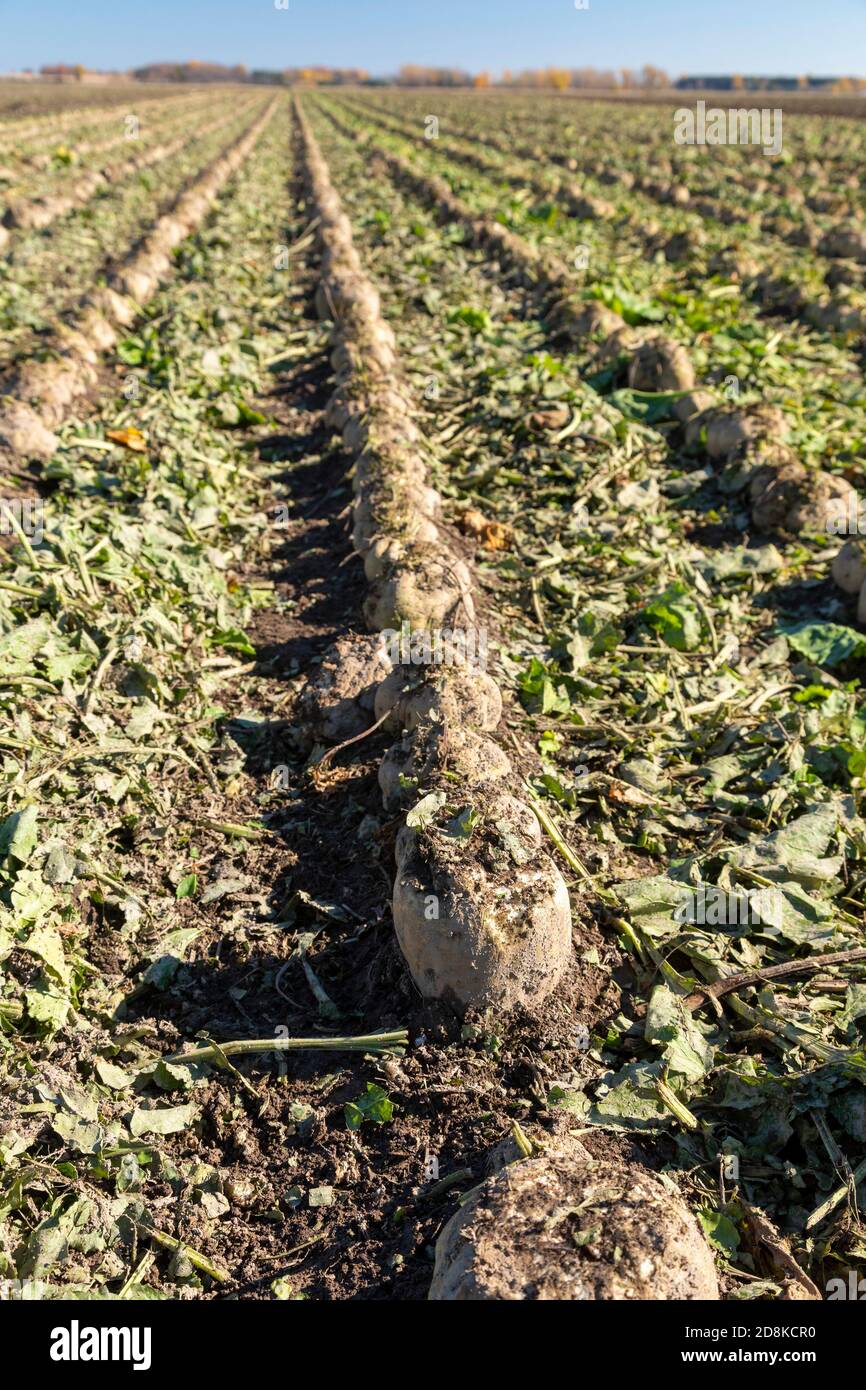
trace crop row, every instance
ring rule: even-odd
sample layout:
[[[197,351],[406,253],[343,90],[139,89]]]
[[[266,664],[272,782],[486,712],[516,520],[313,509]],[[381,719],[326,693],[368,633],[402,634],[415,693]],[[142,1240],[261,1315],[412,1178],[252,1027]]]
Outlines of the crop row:
[[[41,340],[41,350],[56,357],[24,361],[5,378],[3,403],[0,412],[0,441],[11,455],[26,458],[49,458],[59,443],[51,429],[62,420],[72,402],[84,395],[97,379],[96,368],[100,354],[115,344],[119,328],[131,325],[140,306],[146,304],[171,267],[171,253],[200,222],[222,186],[244,160],[273,113],[272,103],[190,184],[110,273],[106,287],[87,292],[69,315],[69,323],[61,322]]]

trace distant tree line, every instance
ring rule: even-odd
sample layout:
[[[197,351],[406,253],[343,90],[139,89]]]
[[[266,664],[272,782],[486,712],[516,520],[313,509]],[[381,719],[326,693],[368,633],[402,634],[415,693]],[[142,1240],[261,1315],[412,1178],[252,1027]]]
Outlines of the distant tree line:
[[[664,69],[648,64],[639,69],[610,69],[549,67],[512,72],[506,69],[500,78],[492,78],[489,72],[472,73],[458,68],[404,64],[392,78],[372,78],[364,69],[317,66],[249,70],[244,64],[228,65],[190,60],[185,62],[164,62],[147,64],[125,73],[106,74],[92,72],[81,65],[54,64],[41,67],[39,75],[54,81],[82,81],[127,76],[143,82],[182,82],[197,83],[226,82],[284,86],[303,85],[396,85],[406,87],[488,88],[492,86],[563,91],[578,89],[601,90],[659,90],[674,87],[684,90],[816,90],[843,93],[866,92],[866,79],[853,77],[768,77],[733,74],[712,76],[683,76],[674,81]]]
[[[183,63],[163,63],[149,64],[132,70],[131,76],[141,81],[222,82],[249,82],[261,84],[290,86],[295,84],[318,85],[363,84],[369,80],[368,72],[359,68],[342,69],[316,66],[270,70],[256,69],[249,71],[245,65],[228,66],[191,61]]]

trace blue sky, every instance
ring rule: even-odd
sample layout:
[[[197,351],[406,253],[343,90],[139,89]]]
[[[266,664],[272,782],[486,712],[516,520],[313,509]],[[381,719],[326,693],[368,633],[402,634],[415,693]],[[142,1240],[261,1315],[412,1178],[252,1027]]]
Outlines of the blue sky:
[[[866,74],[866,0],[726,0],[709,6],[705,0],[589,0],[588,10],[577,10],[574,0],[288,0],[288,9],[277,9],[273,0],[32,0],[0,0],[0,71],[60,61],[107,68],[125,68],[148,61],[195,58],[221,62],[246,62],[251,68],[325,64],[364,67],[375,74],[388,74],[403,62],[463,66],[473,71],[544,66],[636,67],[650,61],[676,75],[686,72]]]

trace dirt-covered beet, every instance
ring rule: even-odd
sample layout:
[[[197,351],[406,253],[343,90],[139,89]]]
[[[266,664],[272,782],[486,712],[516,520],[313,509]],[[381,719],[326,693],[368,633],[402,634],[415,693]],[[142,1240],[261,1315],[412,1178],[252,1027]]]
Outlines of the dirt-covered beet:
[[[567,888],[561,874],[541,846],[539,826],[531,809],[499,789],[482,786],[444,806],[434,823],[417,832],[407,827],[398,835],[393,907],[396,936],[416,985],[424,997],[443,1001],[462,1013],[467,1007],[494,1006],[499,1012],[542,1001],[559,984],[571,956],[571,911]]]
[[[672,1181],[632,1165],[580,1158],[568,1152],[511,1163],[471,1195],[437,1240],[435,1269],[428,1298],[435,1301],[718,1300],[719,1291],[713,1256],[697,1224]]]

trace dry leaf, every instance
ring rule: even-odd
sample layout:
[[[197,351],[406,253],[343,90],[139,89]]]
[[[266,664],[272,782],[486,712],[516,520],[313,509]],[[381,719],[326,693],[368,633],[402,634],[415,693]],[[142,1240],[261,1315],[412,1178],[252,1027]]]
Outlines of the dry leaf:
[[[528,427],[535,432],[547,431],[554,431],[564,427],[572,417],[568,406],[560,405],[532,412],[527,419]]]
[[[818,1288],[802,1269],[793,1255],[788,1242],[778,1231],[765,1213],[751,1206],[740,1198],[745,1217],[747,1243],[758,1268],[783,1285],[782,1298],[787,1301],[820,1301],[822,1296]]]
[[[145,436],[135,426],[130,426],[124,429],[106,431],[106,437],[113,442],[138,453],[146,452],[147,446]]]
[[[476,508],[470,508],[463,512],[459,520],[460,528],[464,534],[477,540],[483,548],[494,550],[508,549],[513,539],[512,528],[502,523],[488,519]]]

